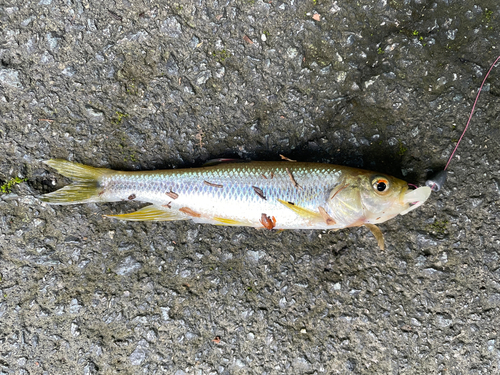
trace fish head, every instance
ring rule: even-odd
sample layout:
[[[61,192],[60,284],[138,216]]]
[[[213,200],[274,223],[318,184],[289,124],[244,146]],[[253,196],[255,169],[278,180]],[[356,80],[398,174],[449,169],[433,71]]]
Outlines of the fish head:
[[[367,171],[360,171],[354,174],[346,174],[342,180],[330,193],[328,201],[329,208],[335,221],[343,226],[360,226],[366,224],[375,224],[384,222],[400,214],[404,215],[424,203],[432,190],[426,186],[413,190],[409,190],[407,182],[391,176]]]

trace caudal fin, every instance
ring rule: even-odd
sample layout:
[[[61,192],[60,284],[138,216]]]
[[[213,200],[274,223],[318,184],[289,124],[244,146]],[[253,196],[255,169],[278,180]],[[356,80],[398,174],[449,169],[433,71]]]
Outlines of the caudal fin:
[[[50,204],[66,205],[71,204],[85,203],[99,201],[99,194],[102,190],[99,185],[99,181],[102,176],[107,174],[115,172],[105,168],[97,168],[88,166],[59,159],[54,159],[43,162],[58,171],[62,175],[76,181],[54,192],[43,195],[39,199]]]

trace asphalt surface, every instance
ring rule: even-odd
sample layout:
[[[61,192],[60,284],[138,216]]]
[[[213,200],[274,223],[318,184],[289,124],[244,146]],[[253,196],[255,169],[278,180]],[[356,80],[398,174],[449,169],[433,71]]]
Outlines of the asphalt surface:
[[[280,153],[297,160],[337,163],[389,173],[419,185],[442,168],[462,131],[480,83],[500,51],[498,44],[500,8],[497,0],[431,1],[266,1],[256,0],[199,2],[41,0],[24,2],[3,0],[0,9],[0,374],[492,374],[499,373],[500,243],[499,229],[500,139],[500,67],[493,70],[480,99],[471,126],[450,166],[448,183],[420,209],[382,224],[387,249],[382,253],[370,233],[362,227],[335,232],[305,231],[268,232],[251,229],[177,223],[122,222],[103,218],[103,214],[129,212],[137,207],[125,204],[44,206],[37,197],[69,182],[40,162],[50,158],[62,158],[95,166],[132,170],[198,166],[214,157],[235,157],[252,160],[279,160]]]

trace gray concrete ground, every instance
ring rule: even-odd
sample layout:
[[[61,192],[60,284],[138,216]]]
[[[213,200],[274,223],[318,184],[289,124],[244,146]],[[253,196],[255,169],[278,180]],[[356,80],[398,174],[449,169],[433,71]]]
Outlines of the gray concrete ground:
[[[448,184],[419,210],[381,225],[388,247],[380,252],[373,237],[363,228],[328,233],[317,231],[268,232],[245,228],[218,227],[188,223],[134,223],[103,219],[102,214],[133,211],[127,204],[44,206],[36,197],[68,182],[40,162],[55,156],[92,165],[131,170],[196,166],[211,158],[226,156],[257,160],[277,160],[280,152],[293,159],[336,163],[387,172],[421,185],[430,173],[443,167],[465,124],[478,87],[492,61],[499,55],[500,6],[496,0],[377,1],[257,0],[196,2],[53,0],[22,1],[4,0],[0,6],[0,223],[0,374],[499,374],[500,243],[499,220],[500,67],[495,69],[487,82],[470,129],[452,163]]]

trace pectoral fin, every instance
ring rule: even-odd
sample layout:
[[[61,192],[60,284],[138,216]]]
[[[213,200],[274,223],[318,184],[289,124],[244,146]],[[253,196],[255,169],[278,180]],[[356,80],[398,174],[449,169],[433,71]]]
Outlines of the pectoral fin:
[[[167,211],[159,208],[153,205],[149,205],[137,211],[131,213],[116,215],[104,215],[107,217],[114,218],[122,220],[137,221],[168,221],[185,220],[188,218],[183,214],[178,211],[172,210]]]
[[[286,207],[295,212],[296,214],[305,219],[312,220],[317,221],[315,220],[322,221],[323,221],[323,219],[319,212],[317,212],[313,211],[283,200],[279,199],[277,200]]]
[[[373,234],[377,241],[380,249],[383,250],[385,249],[384,243],[384,239],[382,231],[375,225],[371,224],[364,224],[371,232]]]

